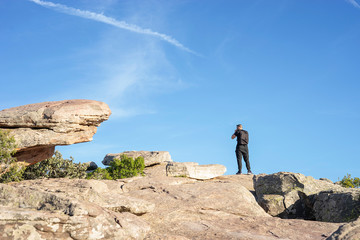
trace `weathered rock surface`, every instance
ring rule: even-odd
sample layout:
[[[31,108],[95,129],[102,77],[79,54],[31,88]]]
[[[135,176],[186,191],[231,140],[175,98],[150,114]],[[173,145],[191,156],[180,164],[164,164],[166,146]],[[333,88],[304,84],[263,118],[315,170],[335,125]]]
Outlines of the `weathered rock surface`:
[[[248,190],[254,194],[255,194],[254,179],[256,175],[252,175],[243,174],[239,175],[226,175],[220,176],[212,180],[215,181],[229,181],[243,186]]]
[[[307,177],[301,174],[294,173],[281,172],[269,175],[259,175],[254,178],[257,199],[259,203],[264,209],[268,213],[273,216],[278,216],[284,218],[300,218],[307,219],[330,222],[346,222],[352,219],[356,219],[360,214],[360,189],[347,189],[326,180],[316,180],[311,177]]]
[[[356,221],[345,224],[339,227],[339,229],[332,234],[327,240],[356,240],[360,239],[360,219],[359,217]]]
[[[330,191],[324,191],[319,193],[312,197],[312,210],[316,220],[320,221],[333,222],[346,222],[357,219],[360,215],[360,189],[340,189],[342,190]]]
[[[0,184],[0,239],[144,239],[150,240],[161,239],[249,239],[253,240],[264,239],[325,239],[333,233],[342,224],[289,219],[283,219],[271,217],[258,205],[253,194],[252,176],[241,175],[223,176],[209,180],[201,180],[179,177],[169,177],[165,175],[166,164],[160,164],[146,169],[149,174],[144,177],[138,177],[114,181],[98,180],[63,179],[50,179],[32,180],[9,184]]]
[[[91,188],[87,188],[82,184],[81,180],[58,179],[54,180],[27,181],[17,184],[10,185],[0,184],[0,219],[1,239],[132,239],[130,238],[140,239],[144,237],[150,229],[148,224],[131,213],[124,211],[113,211],[107,208],[106,203],[104,207],[98,205],[102,198]],[[44,182],[44,186],[39,184]],[[82,199],[87,197],[87,201]]]
[[[140,156],[144,158],[145,166],[150,166],[158,164],[167,162],[171,162],[172,160],[169,152],[165,151],[123,151],[125,152],[112,154],[112,153],[106,155],[103,161],[101,162],[105,165],[110,165],[111,161],[116,158],[120,159],[121,155],[125,154],[129,157],[135,158],[140,157]]]
[[[166,167],[167,176],[180,177],[187,177],[197,179],[209,179],[217,177],[223,175],[226,171],[226,167],[222,165],[218,164],[200,165],[198,163],[192,162],[173,162],[168,164]]]
[[[24,161],[32,164],[41,161],[50,157],[54,154],[55,145],[68,145],[78,143],[91,141],[100,123],[108,119],[111,113],[108,105],[102,102],[87,100],[64,100],[66,101],[46,102],[33,104],[7,109],[0,111],[0,129],[8,129],[15,138],[19,148],[16,156],[19,161]]]

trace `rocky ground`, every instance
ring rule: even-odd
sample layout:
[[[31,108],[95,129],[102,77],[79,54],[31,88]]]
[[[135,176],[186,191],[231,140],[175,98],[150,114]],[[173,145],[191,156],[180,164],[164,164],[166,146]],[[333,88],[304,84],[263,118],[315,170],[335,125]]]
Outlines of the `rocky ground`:
[[[208,180],[199,180],[182,177],[166,177],[166,162],[146,168],[146,176],[114,181],[108,180],[60,179],[46,179],[26,181],[8,184],[0,184],[0,239],[159,239],[302,239],[326,239],[336,231],[339,231],[331,239],[356,239],[359,223],[343,227],[344,223],[335,223],[294,219],[283,219],[271,216],[257,203],[254,185],[254,177],[250,175],[235,175],[223,176]],[[356,238],[348,238],[342,237],[350,233]],[[343,229],[338,230],[341,225]]]

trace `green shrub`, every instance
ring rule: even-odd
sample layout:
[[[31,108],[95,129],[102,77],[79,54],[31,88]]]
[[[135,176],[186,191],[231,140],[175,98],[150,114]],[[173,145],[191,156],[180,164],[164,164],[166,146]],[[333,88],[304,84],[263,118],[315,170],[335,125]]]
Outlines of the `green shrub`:
[[[71,156],[69,161],[69,159],[63,159],[62,154],[58,151],[56,151],[53,157],[42,161],[35,164],[27,167],[24,173],[24,179],[52,178],[85,178],[87,174],[86,175],[87,164],[78,163],[74,163]]]
[[[113,179],[110,175],[108,170],[107,169],[106,167],[105,169],[98,167],[100,168],[98,168],[92,172],[88,173],[87,178],[88,179],[98,179],[113,180]]]
[[[13,181],[19,181],[23,179],[22,176],[25,169],[25,164],[23,163],[16,162],[16,158],[13,157],[16,152],[16,143],[14,137],[10,136],[10,132],[9,131],[5,131],[0,129],[0,183],[5,183]]]
[[[144,161],[143,157],[139,157],[134,160],[134,159],[125,155],[121,155],[121,159],[114,159],[111,163],[109,169],[108,167],[109,172],[113,179],[119,179],[133,177],[138,175],[139,174],[143,174],[143,171],[145,167]]]
[[[114,180],[119,179],[133,177],[139,175],[144,175],[143,171],[145,167],[144,161],[144,157],[139,157],[134,160],[134,159],[125,155],[121,155],[120,159],[115,159],[111,162],[109,167],[104,169],[99,168],[97,169],[93,172],[88,174],[88,179],[110,179]]]
[[[16,152],[16,145],[14,137],[10,136],[10,132],[9,131],[1,130],[0,128],[0,157],[1,163],[11,163],[16,159],[12,157]]]
[[[5,173],[1,175],[0,180],[1,183],[16,182],[24,180],[23,176],[24,172],[26,169],[26,164],[23,162],[13,162]]]
[[[352,174],[347,174],[347,175],[343,177],[344,178],[340,181],[340,185],[347,188],[359,188],[360,186],[360,178],[356,177],[352,178],[351,175]]]

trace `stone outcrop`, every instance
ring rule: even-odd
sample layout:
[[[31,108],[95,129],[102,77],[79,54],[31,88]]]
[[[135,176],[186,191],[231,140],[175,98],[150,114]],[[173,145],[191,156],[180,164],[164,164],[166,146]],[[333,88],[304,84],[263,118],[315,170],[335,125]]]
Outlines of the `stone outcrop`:
[[[145,239],[149,240],[162,239],[209,239],[213,240],[222,239],[248,239],[252,240],[265,239],[273,240],[278,239],[304,240],[325,239],[338,229],[341,224],[290,219],[283,219],[271,217],[258,205],[254,196],[249,190],[253,190],[252,181],[252,176],[223,176],[213,179],[199,181],[195,179],[176,177],[169,177],[161,174],[113,181],[105,180],[53,179],[30,180],[9,184],[0,184],[0,239],[12,239],[90,239]],[[149,168],[165,168],[166,164],[160,164]],[[163,172],[159,169],[151,173]]]
[[[201,181],[191,178],[166,176],[166,163],[161,163],[145,169],[146,176],[117,180],[51,179],[31,180],[8,184],[0,184],[0,239],[70,239],[144,239],[148,240],[157,239],[248,239],[252,240],[265,239],[273,240],[278,239],[305,240],[320,239],[324,240],[337,230],[344,236],[345,232],[352,232],[357,231],[353,226],[338,228],[344,224],[300,220],[275,218],[266,213],[259,205],[252,193],[255,189],[257,176],[245,175],[229,175]]]
[[[156,165],[161,165],[166,164],[166,175],[176,177],[187,177],[197,179],[209,179],[217,177],[223,175],[226,171],[226,167],[220,164],[200,165],[198,163],[190,162],[186,162],[182,163],[178,162],[173,162],[171,158],[170,153],[166,151],[125,151],[121,153],[111,154],[107,154],[102,162],[105,165],[109,165],[115,158],[120,159],[121,155],[125,154],[129,157],[136,158],[141,156],[144,158],[145,166],[148,167]],[[162,165],[161,169],[165,169]]]
[[[123,151],[125,152],[112,154],[112,153],[106,155],[103,161],[101,162],[105,165],[110,165],[111,161],[115,158],[120,159],[121,155],[125,154],[129,157],[134,158],[140,157],[140,156],[144,158],[145,166],[150,166],[162,163],[171,162],[172,160],[169,152],[165,151]]]
[[[171,162],[173,163],[168,163],[166,167],[167,176],[180,177],[187,177],[197,179],[209,179],[217,177],[223,175],[226,171],[226,167],[222,165],[218,164],[200,165],[198,163],[192,162],[182,162],[184,163],[176,162]]]
[[[259,204],[263,207],[266,212],[273,216],[278,216],[284,218],[299,218],[330,222],[346,222],[359,216],[360,214],[360,189],[347,189],[326,180],[316,180],[311,177],[307,177],[301,174],[294,173],[281,172],[269,175],[259,175],[255,177],[254,182],[257,197]]]
[[[339,227],[339,229],[332,234],[327,240],[356,240],[360,239],[360,218],[357,219],[357,220],[343,225]]]
[[[87,100],[64,100],[66,101],[48,102],[26,105],[7,109],[0,111],[0,129],[8,129],[15,138],[19,148],[16,156],[19,161],[24,161],[33,164],[48,158],[54,154],[55,145],[68,145],[78,143],[91,141],[100,123],[108,119],[111,113],[108,105],[102,102]]]

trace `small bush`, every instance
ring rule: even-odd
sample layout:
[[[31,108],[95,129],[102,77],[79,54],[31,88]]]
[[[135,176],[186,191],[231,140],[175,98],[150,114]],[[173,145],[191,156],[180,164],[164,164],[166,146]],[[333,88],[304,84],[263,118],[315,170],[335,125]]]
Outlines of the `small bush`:
[[[106,179],[113,180],[132,177],[139,175],[144,175],[143,171],[145,167],[144,161],[144,157],[139,157],[134,160],[134,159],[125,155],[121,155],[120,159],[114,159],[111,163],[109,167],[104,169],[99,168],[97,169],[93,172],[89,173],[87,178],[90,179]]]
[[[11,163],[16,159],[12,157],[16,152],[16,145],[14,137],[10,136],[10,132],[9,131],[5,131],[0,129],[0,161],[5,164],[7,163]]]
[[[26,164],[23,162],[13,162],[9,167],[7,171],[0,176],[0,183],[16,182],[24,180],[23,175],[24,172],[26,168]]]
[[[356,177],[352,178],[351,175],[352,174],[347,174],[347,175],[343,177],[344,178],[340,181],[340,185],[347,188],[359,188],[360,186],[360,178]]]
[[[143,157],[139,157],[134,160],[134,159],[125,155],[121,155],[121,159],[114,159],[111,163],[109,169],[108,167],[109,172],[113,179],[119,179],[133,177],[143,173],[145,166]]]
[[[78,163],[74,163],[71,156],[69,161],[69,159],[63,159],[62,154],[58,151],[56,151],[53,157],[50,158],[37,163],[26,168],[24,172],[24,179],[52,178],[85,178],[87,174],[86,175],[87,164]]]
[[[107,169],[106,168],[104,169],[99,167],[95,170],[89,173],[88,172],[87,179],[98,179],[113,180],[113,179],[110,175]]]
[[[5,183],[13,181],[19,181],[24,180],[22,176],[25,169],[25,164],[23,163],[16,162],[16,158],[13,157],[16,152],[16,143],[14,137],[10,136],[10,132],[9,131],[5,131],[0,129],[0,183]]]

